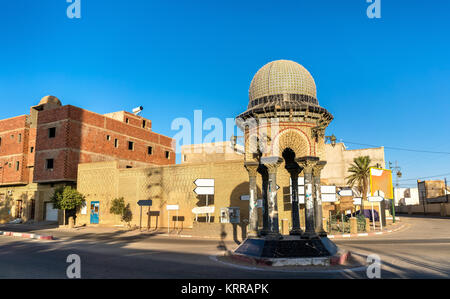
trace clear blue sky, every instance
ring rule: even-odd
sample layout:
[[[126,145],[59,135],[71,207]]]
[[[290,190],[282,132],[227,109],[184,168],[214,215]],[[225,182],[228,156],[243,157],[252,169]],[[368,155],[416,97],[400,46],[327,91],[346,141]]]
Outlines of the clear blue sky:
[[[152,119],[154,131],[171,136],[176,133],[169,128],[175,117],[192,118],[194,109],[203,109],[203,117],[233,118],[246,109],[250,82],[255,72],[266,63],[278,59],[290,59],[303,64],[316,79],[319,103],[336,116],[327,132],[349,142],[438,151],[450,152],[450,17],[450,1],[382,0],[382,18],[377,20],[366,17],[366,0],[269,1],[265,0],[218,1],[204,0],[151,1],[147,0],[81,0],[83,17],[79,20],[66,18],[66,0],[15,0],[2,2],[0,9],[0,98],[2,102],[1,119],[24,114],[46,94],[56,95],[65,104],[71,104],[100,113],[131,109],[139,104],[145,107],[143,116]],[[406,179],[450,173],[450,155],[418,153],[385,149],[386,161],[398,160]],[[348,148],[357,148],[362,146],[347,144]]]

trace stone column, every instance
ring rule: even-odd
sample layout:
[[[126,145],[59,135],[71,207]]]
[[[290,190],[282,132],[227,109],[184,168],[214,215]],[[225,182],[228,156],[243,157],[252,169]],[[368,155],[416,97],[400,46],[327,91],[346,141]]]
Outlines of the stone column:
[[[263,226],[261,232],[260,230],[260,235],[265,235],[269,233],[269,224],[268,220],[269,216],[268,211],[268,173],[267,169],[264,165],[260,165],[259,169],[258,167],[258,172],[261,174],[262,178],[262,224]]]
[[[276,238],[280,238],[278,218],[277,197],[277,189],[276,178],[278,166],[280,165],[283,160],[279,157],[267,157],[261,159],[261,163],[266,167],[267,167],[268,177],[267,202],[267,214],[268,230],[265,234],[266,236]]]
[[[255,162],[249,162],[244,163],[249,175],[249,228],[248,237],[256,237],[258,234],[258,220],[257,199],[257,190],[256,179],[258,172],[257,173],[259,163]]]
[[[288,173],[289,171],[292,184],[292,189],[291,193],[292,201],[291,215],[292,223],[292,228],[289,234],[292,235],[301,235],[303,232],[300,227],[299,207],[298,192],[298,176],[303,169],[297,165],[299,164],[292,163],[286,166]]]
[[[302,238],[310,239],[318,236],[315,230],[314,204],[315,198],[317,195],[314,189],[314,183],[313,170],[319,160],[319,157],[304,157],[296,159],[296,162],[303,168],[305,183],[305,231],[302,236]]]
[[[320,184],[321,173],[322,169],[326,166],[326,161],[319,161],[313,169],[314,186],[316,191],[316,198],[314,207],[315,211],[315,229],[319,236],[323,237],[327,236],[327,234],[323,227],[323,215],[321,193],[321,182]]]

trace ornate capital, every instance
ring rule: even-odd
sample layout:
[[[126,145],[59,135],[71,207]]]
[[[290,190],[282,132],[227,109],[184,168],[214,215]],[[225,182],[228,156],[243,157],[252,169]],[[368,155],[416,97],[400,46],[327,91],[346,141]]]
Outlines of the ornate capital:
[[[313,172],[314,176],[315,176],[319,177],[321,173],[321,172],[325,166],[327,162],[325,161],[318,161],[316,165],[313,168]]]
[[[258,173],[258,171],[259,163],[255,162],[246,162],[245,165],[244,165],[248,172],[250,177],[256,177]]]
[[[271,156],[273,157],[265,157],[261,158],[261,164],[262,164],[267,167],[268,172],[271,173],[276,173],[278,167],[283,161],[284,160],[280,157],[276,156]]]
[[[319,161],[319,158],[317,157],[307,156],[305,157],[297,158],[295,159],[301,168],[302,167],[305,174],[312,174],[315,168]]]

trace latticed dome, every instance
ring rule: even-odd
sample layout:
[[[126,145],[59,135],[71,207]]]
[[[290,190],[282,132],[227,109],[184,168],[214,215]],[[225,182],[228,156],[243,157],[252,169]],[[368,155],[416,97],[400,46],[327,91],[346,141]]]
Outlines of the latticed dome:
[[[334,117],[324,108],[320,106],[317,99],[315,82],[308,70],[301,65],[293,61],[285,60],[278,60],[269,63],[262,67],[255,75],[250,85],[249,94],[249,101],[247,110],[237,116],[239,122],[251,118],[285,118],[290,121],[294,118],[305,120],[308,119],[315,122],[319,118],[328,124]]]
[[[312,102],[317,104],[316,90],[316,86],[313,78],[306,68],[296,62],[287,60],[278,60],[269,63],[264,66],[257,72],[252,81],[250,86],[249,93],[250,107],[254,106],[268,98],[279,97],[283,95],[299,95],[299,100],[304,99],[308,102]]]

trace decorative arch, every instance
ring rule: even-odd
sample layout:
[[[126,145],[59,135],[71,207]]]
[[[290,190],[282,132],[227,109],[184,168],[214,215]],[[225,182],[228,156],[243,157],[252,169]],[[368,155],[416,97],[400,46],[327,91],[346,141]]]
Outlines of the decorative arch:
[[[275,137],[273,141],[271,149],[272,155],[279,156],[281,157],[283,152],[287,148],[289,148],[295,152],[296,157],[308,156],[312,155],[312,150],[309,139],[304,132],[298,129],[294,128],[287,128],[280,131]]]

